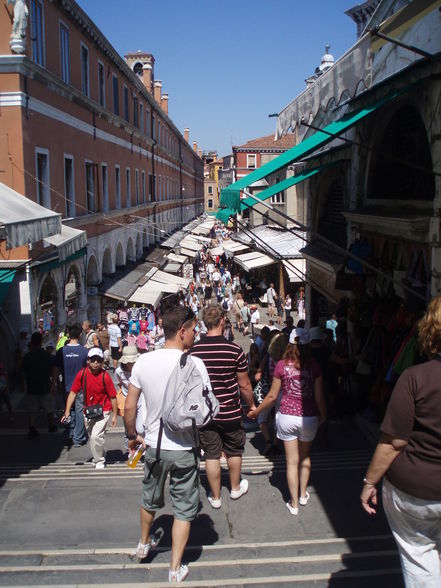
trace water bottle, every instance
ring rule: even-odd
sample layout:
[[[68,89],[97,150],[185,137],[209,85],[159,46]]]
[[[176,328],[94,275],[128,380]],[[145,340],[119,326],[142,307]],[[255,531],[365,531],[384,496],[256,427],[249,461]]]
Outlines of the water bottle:
[[[141,443],[137,448],[134,453],[130,455],[127,461],[127,466],[134,469],[142,456],[144,452],[144,449]]]

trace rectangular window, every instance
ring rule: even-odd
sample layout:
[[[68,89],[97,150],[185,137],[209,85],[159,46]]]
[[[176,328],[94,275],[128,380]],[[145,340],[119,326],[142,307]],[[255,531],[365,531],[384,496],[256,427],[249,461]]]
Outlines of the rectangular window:
[[[126,168],[126,207],[130,207],[131,205],[131,194],[130,175],[130,168]]]
[[[108,186],[108,168],[107,164],[103,163],[101,166],[102,193],[103,199],[103,211],[108,211],[109,209]]]
[[[30,25],[31,39],[32,57],[33,61],[44,67],[45,66],[44,45],[44,23],[43,4],[41,0],[30,0]]]
[[[68,84],[70,83],[70,56],[69,33],[69,29],[64,23],[60,22],[60,57],[61,73],[61,77],[64,82]]]
[[[145,171],[142,171],[141,174],[142,193],[142,202],[145,203],[146,201],[146,184]]]
[[[272,196],[271,199],[271,204],[285,204],[285,195],[284,191],[281,192]]]
[[[162,179],[160,175],[158,177],[158,196],[157,200],[160,201],[161,201],[162,197],[161,193],[162,185]]]
[[[89,51],[87,47],[81,42],[81,72],[82,88],[82,92],[85,96],[89,96]]]
[[[138,100],[137,96],[134,96],[133,99],[133,123],[136,128],[138,128],[139,124],[138,115]]]
[[[161,144],[161,121],[158,121],[158,143]]]
[[[144,133],[144,112],[143,103],[140,103],[139,106],[139,127],[142,133]]]
[[[150,173],[148,173],[148,185],[149,197],[149,201],[152,201],[153,189],[153,181],[152,174]]]
[[[113,74],[112,76],[113,96],[113,111],[115,115],[119,116],[120,111],[119,108],[119,92],[118,81],[118,77]]]
[[[213,193],[213,188],[210,184],[208,187],[208,194],[212,195]]]
[[[251,169],[255,169],[256,167],[256,154],[247,154],[247,168]]]
[[[152,119],[152,136],[153,140],[156,140],[156,118],[153,114]]]
[[[116,209],[120,209],[121,207],[121,188],[120,173],[120,169],[119,165],[115,165],[115,205]]]
[[[149,137],[150,133],[150,110],[146,109],[146,133]]]
[[[89,161],[85,161],[85,169],[86,191],[86,195],[87,213],[95,213],[95,192],[94,179],[93,164]]]
[[[212,209],[213,207],[213,201],[212,199],[208,199],[208,201],[207,205],[209,209]]]
[[[47,208],[51,209],[50,186],[49,154],[47,149],[36,148],[36,169],[37,191],[37,203]]]
[[[137,168],[135,171],[135,193],[136,205],[140,204],[139,203],[139,172]]]
[[[129,121],[129,111],[128,92],[128,87],[124,85],[123,88],[123,101],[124,113],[124,117],[127,122]]]
[[[74,166],[73,157],[65,155],[64,158],[64,183],[65,187],[66,217],[69,218],[75,217],[75,205],[74,182]]]
[[[102,62],[98,62],[98,99],[100,106],[105,107],[105,67],[103,63]]]

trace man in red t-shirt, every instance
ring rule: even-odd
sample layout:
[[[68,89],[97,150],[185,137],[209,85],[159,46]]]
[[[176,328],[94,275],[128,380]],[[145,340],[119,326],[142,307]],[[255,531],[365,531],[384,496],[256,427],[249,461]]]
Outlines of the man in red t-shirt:
[[[71,407],[79,391],[83,389],[84,404],[85,408],[92,405],[101,405],[103,409],[103,416],[96,418],[88,418],[84,416],[86,429],[89,436],[91,452],[96,469],[105,469],[104,437],[108,422],[112,416],[111,424],[116,427],[117,419],[117,410],[116,391],[112,380],[109,374],[103,370],[104,355],[102,350],[98,347],[94,347],[89,350],[87,360],[87,367],[78,372],[71,387],[66,403],[65,412],[61,422],[64,422],[69,416]]]

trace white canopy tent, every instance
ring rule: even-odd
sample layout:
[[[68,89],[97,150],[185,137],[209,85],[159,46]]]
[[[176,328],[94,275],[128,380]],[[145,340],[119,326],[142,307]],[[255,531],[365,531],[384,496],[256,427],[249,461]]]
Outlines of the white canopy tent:
[[[300,259],[293,259],[283,260],[283,264],[287,272],[290,283],[299,283],[305,281],[306,267],[306,260],[302,258]]]
[[[274,259],[267,255],[257,251],[253,251],[248,253],[234,256],[234,261],[247,271],[260,267],[263,267],[275,263]]]
[[[61,233],[45,238],[43,242],[57,247],[60,261],[64,261],[69,256],[84,248],[87,244],[87,232],[62,224]]]

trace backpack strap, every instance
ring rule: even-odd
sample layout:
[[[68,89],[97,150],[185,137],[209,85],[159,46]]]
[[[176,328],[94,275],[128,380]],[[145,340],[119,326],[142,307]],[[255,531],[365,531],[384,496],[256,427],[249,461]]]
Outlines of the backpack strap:
[[[160,423],[157,441],[155,460],[150,467],[147,479],[150,479],[151,476],[154,468],[160,461],[160,455],[161,445],[163,433],[164,425],[162,417],[160,419]]]
[[[83,408],[87,406],[87,371],[86,373],[87,368],[83,368],[81,379],[81,386],[83,394]]]

